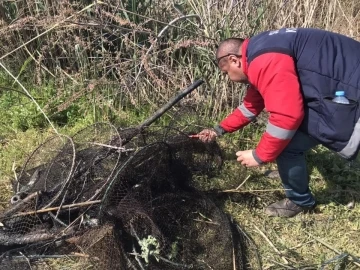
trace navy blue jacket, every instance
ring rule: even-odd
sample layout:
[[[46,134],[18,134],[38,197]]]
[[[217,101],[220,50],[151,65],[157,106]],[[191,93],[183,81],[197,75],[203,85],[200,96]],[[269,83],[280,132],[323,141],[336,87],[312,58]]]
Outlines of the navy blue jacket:
[[[359,108],[360,94],[360,43],[346,36],[318,29],[304,28],[284,28],[277,30],[264,32],[249,39],[246,55],[249,67],[255,58],[265,53],[272,52],[282,53],[291,56],[295,63],[303,96],[305,115],[299,129],[315,138],[323,145],[339,154],[344,158],[351,159],[357,155],[360,143],[360,112]],[[339,104],[331,101],[335,96],[336,90],[344,90],[346,97],[352,102],[349,104]]]

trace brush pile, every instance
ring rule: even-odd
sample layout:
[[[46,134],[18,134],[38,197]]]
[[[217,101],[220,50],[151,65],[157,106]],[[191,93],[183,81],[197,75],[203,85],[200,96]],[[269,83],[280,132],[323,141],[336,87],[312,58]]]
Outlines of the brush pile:
[[[60,135],[51,138],[41,145],[30,155],[13,183],[14,193],[8,208],[0,216],[1,225],[0,236],[0,269],[49,269],[46,260],[57,258],[75,258],[84,266],[91,266],[95,269],[245,269],[246,264],[246,242],[242,237],[238,227],[213,201],[210,196],[194,187],[193,182],[202,177],[211,177],[221,170],[222,154],[217,143],[203,143],[174,128],[154,128],[140,129],[136,128],[118,129],[107,123],[98,123],[88,127],[71,137]]]

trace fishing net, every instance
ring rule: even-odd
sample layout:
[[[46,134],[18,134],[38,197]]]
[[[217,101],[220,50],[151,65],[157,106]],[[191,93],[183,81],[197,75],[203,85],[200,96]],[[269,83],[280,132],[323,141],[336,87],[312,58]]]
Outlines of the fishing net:
[[[58,144],[48,141],[32,153],[25,163],[17,180],[14,184],[14,191],[20,197],[0,215],[1,227],[0,234],[0,267],[6,269],[50,269],[46,261],[64,256],[73,258],[78,264],[71,269],[129,269],[245,269],[246,261],[246,244],[233,222],[209,196],[193,184],[202,177],[211,177],[221,171],[223,159],[221,150],[216,142],[208,143],[189,137],[190,132],[184,132],[172,127],[133,128],[117,129],[112,125],[104,123],[97,123],[86,128],[71,137],[53,138]],[[45,172],[33,178],[38,167]],[[47,158],[41,159],[41,152],[46,153]]]
[[[72,139],[64,135],[58,135],[49,139],[39,146],[27,159],[17,179],[14,183],[14,188],[16,193],[11,199],[11,203],[15,204],[22,199],[35,192],[41,191],[49,195],[46,199],[43,195],[42,205],[48,207],[54,202],[52,197],[67,184],[70,179],[73,172],[75,155],[75,149]]]

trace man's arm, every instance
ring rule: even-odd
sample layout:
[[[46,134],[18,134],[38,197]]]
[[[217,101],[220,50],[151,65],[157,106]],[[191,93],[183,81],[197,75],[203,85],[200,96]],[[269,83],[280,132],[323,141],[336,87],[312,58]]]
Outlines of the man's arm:
[[[262,97],[258,91],[254,87],[250,86],[249,87],[245,96],[242,104],[238,107],[222,121],[221,121],[219,125],[215,127],[216,132],[220,135],[226,133],[230,133],[240,129],[256,119],[256,118],[264,108],[264,101]]]
[[[255,58],[249,67],[248,72],[249,79],[257,88],[263,97],[266,109],[270,114],[268,121],[266,130],[253,153],[255,159],[260,163],[274,161],[287,145],[290,141],[303,120],[304,115],[303,102],[299,81],[293,59],[287,55],[279,53],[266,53]]]

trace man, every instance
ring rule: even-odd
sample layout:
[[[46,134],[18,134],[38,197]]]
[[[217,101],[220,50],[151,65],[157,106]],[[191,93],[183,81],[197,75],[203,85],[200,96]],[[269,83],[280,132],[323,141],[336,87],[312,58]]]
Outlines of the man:
[[[248,39],[230,38],[221,42],[216,53],[217,62],[220,69],[231,80],[249,85],[242,104],[230,114],[213,129],[206,129],[199,133],[201,141],[210,141],[221,135],[238,130],[253,121],[264,108],[270,113],[266,130],[255,149],[236,152],[237,159],[243,166],[252,167],[276,160],[281,180],[285,189],[286,199],[273,203],[264,210],[270,216],[291,217],[314,208],[315,200],[309,188],[308,175],[304,153],[320,143],[348,160],[354,159],[358,153],[360,141],[360,111],[357,104],[360,99],[360,43],[343,35],[317,29],[303,28],[283,28],[275,31],[266,31]],[[350,104],[339,104],[332,101],[337,90],[345,91],[346,97],[350,100]]]

